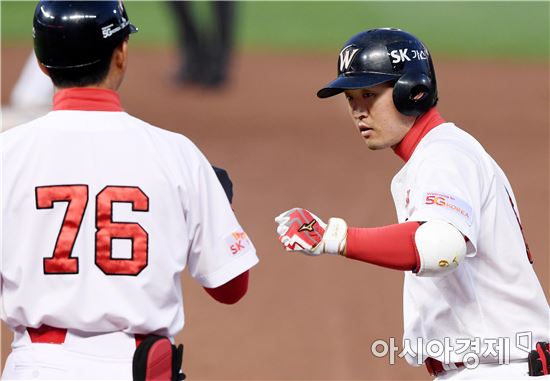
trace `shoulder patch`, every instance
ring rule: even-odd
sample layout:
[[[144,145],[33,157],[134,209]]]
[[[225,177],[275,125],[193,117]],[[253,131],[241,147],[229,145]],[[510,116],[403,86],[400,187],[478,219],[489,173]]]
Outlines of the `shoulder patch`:
[[[466,221],[469,227],[473,222],[473,209],[468,203],[461,199],[457,197],[451,195],[434,192],[425,192],[423,199],[423,204],[431,206],[444,208],[448,210],[453,211],[461,215]]]
[[[245,252],[249,250],[252,246],[252,244],[246,233],[243,231],[236,231],[226,236],[225,239],[226,244],[229,251],[232,255],[237,255]]]

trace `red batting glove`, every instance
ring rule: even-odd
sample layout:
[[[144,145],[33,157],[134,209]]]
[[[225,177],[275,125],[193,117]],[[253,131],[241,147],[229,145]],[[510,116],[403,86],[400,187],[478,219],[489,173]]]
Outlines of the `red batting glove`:
[[[279,225],[276,232],[279,234],[279,239],[287,251],[299,251],[305,254],[315,256],[323,253],[343,255],[345,253],[347,233],[347,225],[344,220],[337,218],[330,218],[327,226],[321,219],[309,211],[302,208],[294,208],[283,213],[274,219]]]

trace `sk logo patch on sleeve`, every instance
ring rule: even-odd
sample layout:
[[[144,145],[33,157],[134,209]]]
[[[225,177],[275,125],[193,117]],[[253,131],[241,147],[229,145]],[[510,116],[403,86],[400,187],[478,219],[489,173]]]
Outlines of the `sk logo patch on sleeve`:
[[[469,227],[471,226],[473,221],[473,212],[472,208],[468,203],[461,199],[457,197],[446,194],[444,194],[433,192],[426,192],[424,196],[424,204],[437,207],[445,208],[445,210],[452,211],[462,216],[466,221]]]
[[[229,252],[233,255],[240,254],[247,251],[251,248],[252,244],[249,239],[247,235],[244,231],[236,231],[225,237],[225,241],[227,245]]]

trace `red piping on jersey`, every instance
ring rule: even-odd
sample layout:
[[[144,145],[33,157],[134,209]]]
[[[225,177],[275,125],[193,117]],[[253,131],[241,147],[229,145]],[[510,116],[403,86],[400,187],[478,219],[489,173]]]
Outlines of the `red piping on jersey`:
[[[395,153],[406,162],[410,159],[416,147],[425,135],[434,128],[441,124],[445,123],[445,121],[441,116],[435,107],[433,107],[416,120],[412,127],[401,141],[400,143],[393,147]]]
[[[233,304],[239,301],[246,293],[248,289],[249,272],[248,270],[224,284],[216,288],[204,288],[207,293],[213,298],[219,302],[226,304]]]
[[[119,112],[124,111],[121,105],[118,93],[112,90],[99,88],[70,88],[59,90],[54,96],[53,111],[66,110],[95,111],[104,111]]]
[[[420,259],[417,250],[414,238],[416,231],[421,224],[418,222],[407,222],[375,228],[348,228],[347,237],[346,257],[357,260],[397,270],[417,272],[420,266]]]

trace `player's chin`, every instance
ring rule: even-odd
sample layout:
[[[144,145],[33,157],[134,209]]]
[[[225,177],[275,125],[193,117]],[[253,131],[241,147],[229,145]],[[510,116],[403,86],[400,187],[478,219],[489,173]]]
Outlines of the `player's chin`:
[[[380,150],[386,148],[387,148],[388,145],[376,140],[377,139],[369,138],[364,138],[365,143],[370,150]]]

